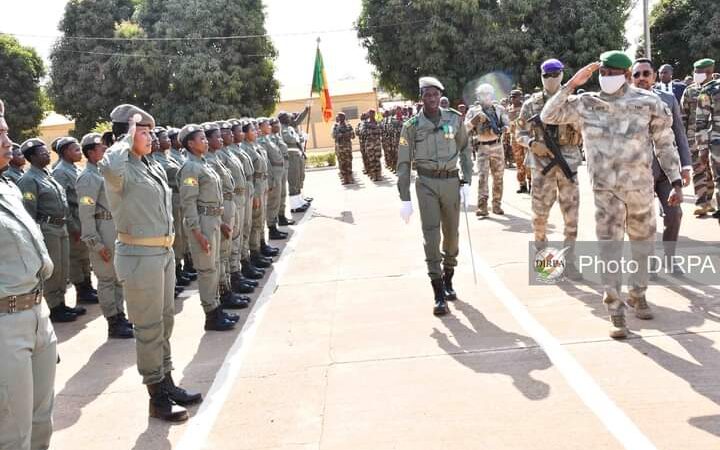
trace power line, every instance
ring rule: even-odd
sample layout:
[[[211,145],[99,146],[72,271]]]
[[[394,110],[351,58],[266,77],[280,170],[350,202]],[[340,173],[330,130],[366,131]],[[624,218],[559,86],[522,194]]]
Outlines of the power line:
[[[157,58],[161,55],[136,54],[130,53],[103,52],[85,51],[72,50],[58,49],[54,51],[56,52],[82,54],[105,56],[131,57],[148,58]],[[171,56],[169,55],[162,55],[172,58],[177,58],[194,57],[194,54],[190,54],[182,55],[176,54]],[[241,54],[240,57],[253,57],[257,56],[268,57],[273,55],[267,54]]]
[[[17,33],[10,33],[0,32],[2,34],[18,37],[49,39],[58,39],[63,38],[68,40],[89,41],[111,41],[115,42],[119,41],[126,42],[140,41],[144,42],[153,41],[202,41],[225,40],[239,40],[269,37],[285,37],[311,35],[318,35],[358,31],[358,27],[353,27],[349,28],[301,32],[275,33],[221,36],[175,37],[135,37],[131,38],[115,37],[87,36],[45,35]],[[380,28],[395,27],[401,25],[411,25],[428,22],[429,18],[420,20],[400,22],[389,24],[370,26],[364,28]]]

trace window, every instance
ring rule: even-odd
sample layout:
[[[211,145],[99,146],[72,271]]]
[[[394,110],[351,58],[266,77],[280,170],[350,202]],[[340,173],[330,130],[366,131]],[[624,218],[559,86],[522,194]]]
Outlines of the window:
[[[358,109],[355,105],[350,107],[342,108],[342,112],[346,115],[346,120],[354,120],[359,118]]]

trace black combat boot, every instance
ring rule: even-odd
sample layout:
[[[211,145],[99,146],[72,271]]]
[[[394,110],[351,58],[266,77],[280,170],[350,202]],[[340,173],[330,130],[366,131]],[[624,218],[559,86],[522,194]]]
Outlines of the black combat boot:
[[[240,272],[233,272],[230,274],[230,278],[231,288],[232,292],[240,294],[245,294],[254,293],[255,287],[244,281]]]
[[[225,286],[221,284],[220,289],[220,297],[221,305],[223,309],[243,309],[248,307],[250,301],[249,297],[244,296],[234,293]]]
[[[269,233],[268,235],[270,240],[282,240],[287,239],[288,236],[287,233],[282,232],[277,228],[278,227],[274,225],[269,227]]]
[[[519,194],[524,193],[528,193],[529,191],[527,185],[523,183],[524,184],[521,184],[519,189],[515,192]]]
[[[268,245],[264,240],[261,240],[261,252],[263,256],[270,258],[274,257],[279,255],[280,251],[279,248],[273,247]]]
[[[81,316],[86,314],[87,311],[85,307],[80,306],[70,307],[65,304],[65,302],[64,301],[61,305],[64,310],[74,314],[77,316]]]
[[[129,339],[134,337],[134,333],[132,328],[127,327],[122,319],[119,314],[115,315],[107,318],[108,326],[108,338],[113,339]]]
[[[87,287],[87,289],[94,293],[96,296],[97,294],[97,290],[94,288],[92,284],[92,280],[90,275],[86,275],[84,278],[83,284]]]
[[[454,275],[454,268],[448,267],[444,269],[443,281],[444,285],[444,289],[446,300],[451,301],[457,300],[457,296],[455,291],[452,285],[452,279]]]
[[[189,252],[184,255],[183,261],[184,259],[184,265],[183,270],[187,276],[193,280],[197,278],[197,272],[194,267],[191,254]]]
[[[243,276],[251,280],[255,280],[262,279],[264,275],[264,271],[262,271],[251,264],[250,260],[241,260],[241,272]]]
[[[278,224],[281,226],[285,226],[294,225],[296,222],[292,219],[288,219],[284,214],[280,214],[278,217]]]
[[[196,404],[202,402],[202,395],[199,393],[190,393],[184,389],[177,386],[172,378],[171,372],[167,372],[163,381],[166,390],[170,399],[181,406],[186,406]]]
[[[190,279],[185,276],[182,270],[182,266],[178,263],[176,266],[176,285],[181,287],[185,287],[189,285],[191,283]]]
[[[170,422],[182,422],[188,420],[188,415],[186,409],[176,404],[170,397],[166,387],[166,384],[163,380],[162,382],[153,384],[148,384],[147,389],[150,396],[149,407],[149,416],[155,418]]]
[[[263,256],[259,253],[255,252],[251,252],[250,262],[255,266],[262,269],[269,268],[272,264],[271,260],[269,260]]]
[[[441,316],[446,315],[449,311],[445,296],[445,293],[442,278],[430,280],[434,291],[434,297],[435,303],[433,313],[436,316]]]
[[[67,322],[71,322],[77,320],[78,315],[68,310],[64,303],[50,309],[50,318],[52,322],[63,323]]]
[[[234,328],[235,323],[229,320],[225,317],[221,308],[218,307],[210,311],[206,312],[206,319],[204,327],[205,331],[228,331]]]
[[[122,323],[126,328],[133,329],[133,324],[127,320],[126,314],[123,312],[121,312],[117,314],[117,315]]]
[[[78,303],[98,303],[98,299],[97,295],[87,284],[83,282],[84,283],[75,284],[76,295],[76,299]]]
[[[223,310],[222,313],[226,320],[227,320],[235,324],[239,322],[239,316],[236,314],[228,312]]]

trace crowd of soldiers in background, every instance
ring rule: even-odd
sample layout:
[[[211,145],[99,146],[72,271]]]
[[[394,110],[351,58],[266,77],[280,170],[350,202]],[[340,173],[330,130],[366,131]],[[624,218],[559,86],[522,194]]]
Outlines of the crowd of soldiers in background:
[[[418,103],[413,106],[399,106],[378,112],[372,109],[362,113],[355,129],[348,123],[344,113],[339,113],[332,131],[341,182],[345,185],[354,183],[352,167],[352,141],[357,137],[363,165],[362,172],[375,182],[383,179],[381,168],[383,158],[385,168],[391,172],[396,172],[398,146],[403,123],[421,110],[422,104]],[[531,99],[532,94],[524,93],[522,89],[512,89],[508,96],[500,99],[497,103],[507,114],[507,123],[503,123],[500,115],[501,140],[504,153],[504,169],[516,168],[517,194],[530,194],[532,186],[531,171],[526,165],[528,149],[517,141],[519,114],[524,103]],[[656,89],[673,95],[681,108],[683,124],[688,136],[694,135],[695,112],[699,93],[695,88],[688,91],[688,95],[684,95],[687,88],[693,84],[693,75],[688,75],[683,79],[673,78],[673,67],[665,63],[659,68]],[[698,152],[694,145],[695,151],[691,152],[693,165],[693,183],[696,207],[693,214],[699,218],[711,214],[715,218],[720,218],[720,209],[713,205],[713,198],[716,187],[708,154]],[[469,130],[473,161],[477,160],[481,142],[475,127]],[[502,177],[502,171],[489,166],[496,192],[502,184],[498,185]],[[457,109],[464,119],[468,110],[467,104],[459,103]],[[450,100],[442,96],[440,107],[450,109]],[[585,158],[581,139],[578,145],[583,162]],[[720,80],[720,73],[713,73],[712,79]],[[542,93],[542,88],[535,88],[534,93]],[[584,93],[584,89],[579,89],[578,94]],[[498,205],[496,211],[503,211]],[[487,215],[481,212],[478,216]]]
[[[152,152],[147,159],[163,171],[172,190],[176,275],[175,297],[179,296],[190,283],[199,278],[200,297],[206,314],[205,330],[232,330],[239,317],[222,310],[247,308],[251,298],[245,295],[253,292],[281,250],[266,244],[265,236],[272,240],[286,239],[288,234],[277,227],[296,224],[286,214],[288,199],[292,213],[301,213],[307,210],[312,199],[301,196],[305,175],[305,148],[307,137],[299,128],[310,110],[306,107],[304,111],[291,114],[282,111],[277,118],[248,118],[204,123],[196,127],[207,137],[208,151],[202,158],[220,181],[222,202],[216,209],[223,218],[219,258],[208,267],[196,267],[199,255],[192,251],[191,236],[187,230],[188,209],[198,210],[200,215],[215,213],[207,207],[203,184],[202,176],[190,174],[193,157],[183,145],[181,129],[157,127],[152,130]],[[23,203],[30,215],[40,226],[55,269],[50,279],[45,281],[44,292],[52,322],[71,322],[88,312],[81,304],[99,304],[107,321],[109,338],[133,338],[133,327],[125,314],[122,287],[112,263],[112,255],[117,235],[97,164],[114,141],[112,130],[104,133],[88,133],[79,140],[69,136],[54,139],[49,147],[58,157],[53,164],[45,142],[38,138],[29,139],[20,144],[13,143],[12,160],[0,176],[16,184],[23,195]],[[263,208],[258,208],[257,197],[251,186],[258,178],[267,181],[268,191],[259,199]],[[67,306],[65,296],[69,282],[75,286],[76,306]],[[91,274],[94,270],[98,283],[97,289],[93,287]],[[230,209],[237,212],[228,216]]]

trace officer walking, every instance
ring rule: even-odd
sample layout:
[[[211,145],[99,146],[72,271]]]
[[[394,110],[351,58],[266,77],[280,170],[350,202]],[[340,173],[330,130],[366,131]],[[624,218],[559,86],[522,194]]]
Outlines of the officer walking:
[[[24,210],[21,191],[12,182],[0,177],[0,248],[5,249],[0,262],[0,331],[0,378],[4,395],[0,395],[0,414],[4,416],[0,422],[0,448],[17,450],[46,449],[50,447],[57,355],[57,340],[46,309],[41,304],[43,283],[53,274],[53,263],[44,244],[44,238],[33,218]],[[0,99],[0,170],[6,167],[13,156],[11,142],[8,136],[9,129],[4,117],[4,104]]]
[[[82,137],[80,144],[87,163],[85,168],[78,178],[76,185],[79,207],[79,217],[81,224],[81,238],[89,250],[89,258],[98,281],[98,298],[103,315],[108,322],[108,337],[124,339],[134,337],[132,325],[126,320],[122,287],[117,277],[113,262],[115,241],[117,234],[104,187],[104,180],[98,169],[97,164],[103,157],[107,147],[103,144],[99,133],[90,133]]]
[[[70,281],[75,285],[77,302],[98,303],[97,293],[91,284],[90,263],[88,248],[81,239],[81,227],[78,210],[78,196],[76,190],[76,185],[79,171],[76,165],[82,158],[80,146],[77,140],[71,137],[63,137],[56,143],[56,151],[59,157],[59,161],[52,173],[52,177],[62,186],[65,191],[69,209],[69,214],[66,221],[69,237],[69,259],[70,263],[69,272]]]
[[[578,123],[581,128],[596,208],[595,214],[597,239],[604,242],[601,248],[601,258],[619,258],[613,242],[622,242],[626,233],[635,244],[633,254],[638,265],[638,273],[630,277],[629,303],[638,318],[648,318],[649,309],[646,298],[648,279],[647,260],[656,229],[653,198],[652,154],[654,150],[661,167],[671,182],[673,190],[669,195],[668,204],[676,207],[682,200],[682,189],[678,153],[673,147],[672,118],[670,109],[655,94],[628,85],[629,71],[632,63],[629,57],[619,50],[602,53],[599,62],[592,63],[579,70],[546,104],[540,116],[543,123],[556,124]],[[625,338],[628,332],[624,315],[625,304],[620,295],[621,274],[605,272],[602,276],[604,287],[604,301],[612,323],[609,334],[613,338]],[[602,92],[572,95],[573,91],[587,82],[598,68],[600,72],[599,82]]]
[[[85,308],[78,306],[70,308],[65,303],[65,297],[69,266],[69,245],[66,224],[68,213],[68,207],[65,192],[58,182],[50,175],[46,169],[50,162],[50,155],[44,142],[36,137],[25,141],[21,146],[24,157],[31,163],[31,168],[18,180],[18,185],[23,195],[23,203],[29,214],[40,226],[48,252],[53,263],[54,269],[52,276],[44,283],[44,294],[50,310],[50,319],[55,322],[70,322],[76,320],[78,316],[86,313]]]
[[[715,60],[706,59],[699,62],[695,71],[696,76],[703,74],[708,81],[702,85],[699,95],[695,122],[696,132],[695,136],[699,154],[707,156],[715,184],[718,188],[716,192],[716,203],[720,211],[720,80],[714,77]],[[716,213],[712,216],[720,219],[720,212]]]
[[[165,173],[159,165],[146,159],[151,150],[151,131],[155,126],[154,117],[134,105],[124,104],[116,107],[110,114],[113,125],[113,134],[117,140],[97,164],[105,181],[105,190],[117,231],[115,254],[115,268],[126,298],[129,319],[135,325],[137,361],[137,367],[149,394],[149,416],[176,423],[188,419],[187,411],[181,406],[201,402],[201,394],[191,394],[176,385],[171,374],[173,368],[170,343],[174,322],[175,259],[172,249],[174,234],[172,212],[172,192],[168,185]]]
[[[477,134],[476,138],[479,143],[477,159],[478,173],[478,203],[476,215],[480,217],[488,216],[487,204],[488,200],[488,185],[490,174],[493,178],[492,193],[492,213],[500,215],[505,214],[501,206],[503,191],[504,155],[501,139],[503,132],[507,131],[509,120],[505,108],[498,104],[494,103],[494,88],[488,84],[481,84],[476,91],[478,102],[466,112],[465,125],[468,131],[474,128]]]
[[[398,160],[398,186],[401,202],[401,217],[408,223],[413,211],[410,192],[411,168],[415,162],[418,176],[415,185],[424,239],[424,248],[429,277],[433,288],[435,303],[433,312],[436,316],[448,314],[447,300],[454,300],[456,296],[452,282],[457,261],[459,234],[458,230],[461,199],[466,205],[469,198],[469,186],[472,176],[472,163],[467,134],[459,113],[438,107],[444,86],[437,79],[430,77],[423,77],[418,80],[423,106],[419,113],[404,123],[400,138]],[[462,182],[457,167],[459,158],[462,171]],[[443,239],[441,253],[441,229]]]

